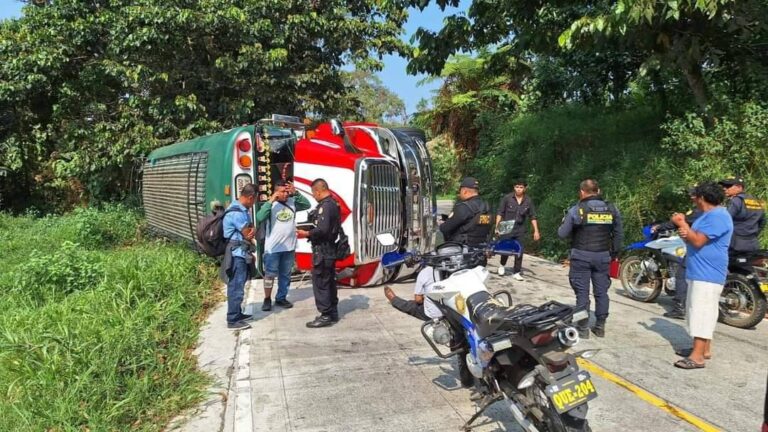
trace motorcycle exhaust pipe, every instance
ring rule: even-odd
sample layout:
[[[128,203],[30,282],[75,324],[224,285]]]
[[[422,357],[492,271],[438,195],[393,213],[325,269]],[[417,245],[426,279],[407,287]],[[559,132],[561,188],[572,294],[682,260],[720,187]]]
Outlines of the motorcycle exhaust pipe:
[[[560,343],[564,346],[571,347],[579,343],[580,339],[577,329],[569,326],[558,331],[557,336]]]

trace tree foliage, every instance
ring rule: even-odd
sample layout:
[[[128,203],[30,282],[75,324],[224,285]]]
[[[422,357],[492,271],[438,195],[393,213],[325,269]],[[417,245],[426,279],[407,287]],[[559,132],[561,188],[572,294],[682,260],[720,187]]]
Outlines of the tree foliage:
[[[386,87],[379,77],[369,70],[356,70],[351,72],[342,72],[342,78],[345,88],[345,96],[337,102],[338,108],[337,114],[346,119],[373,122],[381,124],[404,125],[407,121],[407,116],[405,104],[401,98]]]
[[[300,114],[309,111],[322,114],[346,93],[341,67],[350,62],[364,69],[377,69],[382,55],[391,52],[405,53],[408,47],[398,38],[407,13],[400,3],[371,0],[137,0],[63,0],[52,2],[35,2],[23,8],[23,18],[0,22],[0,165],[11,169],[4,192],[18,208],[28,204],[29,199],[57,200],[70,193],[72,199],[117,197],[127,189],[132,162],[153,148],[184,138],[252,121],[270,113]]]

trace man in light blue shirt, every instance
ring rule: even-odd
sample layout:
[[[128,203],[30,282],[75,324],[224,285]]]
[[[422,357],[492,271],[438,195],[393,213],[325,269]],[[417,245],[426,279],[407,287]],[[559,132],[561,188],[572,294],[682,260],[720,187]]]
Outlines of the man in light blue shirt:
[[[677,368],[686,369],[705,368],[705,360],[711,358],[711,344],[719,312],[719,299],[728,271],[728,250],[734,230],[732,218],[726,209],[720,206],[726,196],[718,185],[712,182],[706,182],[697,186],[694,191],[695,202],[698,209],[702,212],[692,225],[688,224],[684,215],[677,213],[672,216],[672,221],[677,225],[679,234],[687,243],[686,266],[686,278],[689,284],[686,302],[686,322],[689,334],[693,339],[693,347],[689,350],[679,350],[678,354],[685,357],[674,364]]]
[[[228,328],[235,330],[249,328],[250,324],[245,322],[252,317],[242,313],[241,307],[244,297],[244,286],[250,275],[254,259],[252,253],[252,241],[255,233],[249,210],[254,206],[256,195],[256,187],[251,183],[242,188],[239,198],[229,206],[223,220],[223,234],[228,241],[222,266],[227,278],[227,299],[228,303],[227,318]]]
[[[309,201],[299,193],[291,183],[284,181],[278,181],[275,185],[275,191],[268,201],[263,203],[256,214],[256,223],[266,223],[266,235],[264,247],[264,286],[265,296],[262,306],[262,311],[270,311],[272,307],[271,293],[274,285],[275,278],[279,279],[275,305],[285,308],[290,308],[294,305],[287,300],[287,296],[291,279],[291,274],[295,260],[295,251],[297,243],[296,230],[296,212],[305,210],[311,207]]]

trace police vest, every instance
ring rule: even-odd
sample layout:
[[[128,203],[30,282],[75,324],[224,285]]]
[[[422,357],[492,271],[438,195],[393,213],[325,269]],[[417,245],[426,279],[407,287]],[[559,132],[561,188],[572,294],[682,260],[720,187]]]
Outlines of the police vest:
[[[489,206],[485,201],[479,198],[475,198],[459,203],[468,206],[473,215],[473,217],[465,222],[457,231],[455,235],[449,240],[472,246],[476,246],[486,242],[490,233],[491,227],[491,218]]]
[[[764,203],[750,195],[745,193],[737,194],[743,201],[743,210],[733,217],[734,235],[741,237],[755,237],[760,233],[759,222],[764,214]]]
[[[612,247],[612,236],[614,220],[614,208],[612,204],[597,200],[592,200],[591,206],[586,199],[577,205],[577,222],[575,225],[572,240],[572,248],[586,251],[599,252],[610,251]]]

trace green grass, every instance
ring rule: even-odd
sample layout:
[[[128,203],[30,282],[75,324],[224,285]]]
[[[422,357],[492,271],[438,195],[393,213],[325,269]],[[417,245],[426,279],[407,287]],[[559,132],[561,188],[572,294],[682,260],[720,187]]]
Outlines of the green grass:
[[[140,239],[140,217],[134,212],[118,205],[100,211],[85,209],[65,216],[44,218],[0,216],[0,241],[6,250],[0,265],[0,304],[4,305],[0,319],[0,430],[42,431],[123,430],[160,431],[172,416],[201,400],[208,379],[196,369],[196,360],[190,353],[196,343],[200,321],[210,300],[215,270],[183,246]]]

